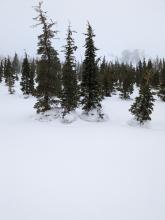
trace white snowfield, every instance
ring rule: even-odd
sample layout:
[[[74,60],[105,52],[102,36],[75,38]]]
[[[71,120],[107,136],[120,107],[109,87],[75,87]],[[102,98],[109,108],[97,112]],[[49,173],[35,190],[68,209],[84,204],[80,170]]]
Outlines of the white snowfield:
[[[0,85],[0,220],[165,220],[165,103],[156,100],[155,106],[155,110],[152,116],[152,122],[143,127],[135,126],[130,121],[132,117],[128,110],[133,101],[122,101],[116,96],[103,100],[103,106],[104,112],[109,116],[109,120],[105,122],[87,122],[82,120],[78,117],[73,123],[69,124],[61,123],[60,119],[52,119],[45,121],[36,120],[36,115],[33,106],[35,102],[35,98],[24,99],[19,90],[15,95],[9,95],[6,87]]]

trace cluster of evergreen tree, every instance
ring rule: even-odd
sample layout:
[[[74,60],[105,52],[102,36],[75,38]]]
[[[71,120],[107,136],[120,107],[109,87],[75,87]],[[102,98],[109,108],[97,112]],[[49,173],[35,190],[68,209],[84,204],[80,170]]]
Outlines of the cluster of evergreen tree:
[[[24,95],[34,95],[35,93],[35,78],[36,66],[36,62],[33,58],[33,60],[29,59],[28,58],[27,54],[25,54],[25,59],[24,57],[23,62],[19,59],[17,54],[15,53],[14,57],[13,59],[9,57],[1,59],[0,62],[0,82],[4,81],[3,80],[3,78],[5,83],[8,87],[9,93],[12,94],[16,91],[14,89],[16,81],[20,81],[20,83],[21,89]]]
[[[52,40],[57,35],[57,30],[53,30],[55,23],[47,18],[47,13],[42,10],[42,3],[40,2],[38,6],[34,8],[38,15],[33,19],[37,22],[36,26],[40,25],[42,28],[42,33],[38,37],[38,60],[30,59],[26,53],[25,54],[22,63],[16,53],[13,59],[9,57],[0,60],[0,82],[4,81],[8,88],[10,95],[15,92],[14,88],[15,82],[19,80],[20,86],[22,93],[26,96],[32,95],[36,97],[37,101],[34,107],[37,111],[37,113],[45,112],[60,104],[63,117],[76,109],[80,104],[86,115],[93,110],[97,110],[99,117],[103,118],[101,102],[104,97],[110,97],[115,94],[119,94],[120,99],[129,100],[135,88],[139,88],[139,95],[135,100],[134,104],[131,106],[130,111],[141,124],[148,120],[152,120],[150,116],[153,110],[154,100],[154,95],[157,95],[161,100],[165,102],[165,59],[147,60],[140,60],[136,66],[129,63],[123,63],[118,61],[110,62],[105,59],[97,59],[96,55],[97,49],[95,46],[94,39],[95,35],[90,23],[87,24],[87,31],[85,35],[85,55],[83,63],[76,62],[75,53],[77,49],[73,36],[74,31],[72,31],[70,24],[67,31],[66,44],[64,47],[65,60],[61,64],[57,51],[53,46]]]
[[[78,75],[76,69],[76,64],[75,60],[74,53],[77,48],[74,41],[73,36],[73,32],[70,26],[68,28],[66,41],[66,45],[64,46],[65,60],[63,64],[60,64],[57,52],[52,45],[52,40],[57,32],[52,29],[55,24],[52,20],[48,21],[47,14],[42,9],[42,4],[40,1],[39,6],[35,7],[35,11],[39,14],[36,18],[33,18],[37,21],[37,25],[41,25],[43,30],[42,34],[38,38],[38,54],[40,57],[37,63],[37,87],[36,92],[38,100],[35,106],[37,113],[45,112],[53,108],[54,104],[58,103],[56,99],[60,100],[60,103],[63,110],[63,117],[67,114],[73,111],[78,107],[79,101],[82,106],[85,113],[88,114],[91,110],[96,109],[98,112],[100,117],[102,117],[101,110],[101,104],[102,96],[100,87],[99,82],[98,72],[98,68],[96,56],[96,49],[94,45],[94,34],[91,26],[88,22],[87,28],[85,48],[86,49],[84,63],[83,61],[82,80],[79,87],[78,82]],[[81,93],[81,99],[79,98]]]
[[[23,93],[23,94],[28,96],[29,95],[35,95],[35,75],[36,67],[36,63],[34,59],[31,61],[30,62],[27,55],[25,52],[25,57],[24,57],[22,65],[21,74],[20,86]]]
[[[19,80],[18,79],[18,75],[20,72],[20,60],[19,62],[18,57],[16,53],[13,59],[12,59],[9,57],[5,58],[0,61],[0,81],[1,83],[4,77],[5,84],[8,86],[8,90],[10,94],[12,94],[16,91],[14,89],[15,81]]]
[[[154,92],[154,94],[156,94],[164,101],[165,96],[164,98],[165,65],[165,61],[161,59],[151,60],[146,61],[145,58],[143,61],[139,61],[139,63],[135,66],[134,66],[130,63],[131,64],[125,63],[121,63],[118,61],[114,62],[109,62],[105,60],[105,58],[104,57],[99,67],[100,83],[101,83],[104,96],[109,97],[119,91],[119,95],[121,99],[130,99],[130,95],[134,92],[134,87],[140,88],[142,83],[144,74],[145,74],[150,71],[150,79],[149,83],[151,87],[151,88]]]

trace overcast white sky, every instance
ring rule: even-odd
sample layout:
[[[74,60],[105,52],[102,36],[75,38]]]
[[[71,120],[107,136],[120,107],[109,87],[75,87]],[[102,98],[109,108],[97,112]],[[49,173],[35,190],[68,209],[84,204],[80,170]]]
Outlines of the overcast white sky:
[[[54,47],[60,51],[62,50],[62,46],[65,42],[64,40],[68,23],[70,21],[74,29],[78,32],[75,36],[77,45],[79,46],[78,55],[83,54],[82,46],[84,45],[84,37],[82,33],[84,33],[86,29],[86,23],[88,19],[96,32],[96,45],[100,50],[97,55],[110,57],[113,54],[119,56],[124,49],[135,50],[133,49],[145,50],[146,55],[154,57],[158,55],[161,56],[165,56],[165,0],[85,0],[45,0],[43,6],[48,11],[48,15],[54,20],[58,22],[57,29],[60,31],[58,36],[61,40],[54,40]],[[37,34],[40,32],[30,27],[35,23],[32,19],[36,15],[32,7],[39,2],[36,0],[0,0],[0,30],[0,55],[12,54],[16,51],[20,54],[24,53],[25,48],[30,55],[36,55]],[[59,56],[62,56],[61,51]]]

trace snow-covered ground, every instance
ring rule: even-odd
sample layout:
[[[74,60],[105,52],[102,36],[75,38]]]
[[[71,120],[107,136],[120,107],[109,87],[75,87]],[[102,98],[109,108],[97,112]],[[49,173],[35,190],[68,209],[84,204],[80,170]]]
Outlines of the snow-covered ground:
[[[122,101],[116,96],[106,99],[103,103],[104,111],[109,115],[109,120],[105,122],[87,122],[83,121],[79,118],[71,124],[67,124],[61,123],[60,119],[56,119],[48,121],[42,121],[36,120],[35,111],[33,107],[35,100],[34,98],[24,99],[19,91],[14,95],[8,95],[7,89],[0,85],[0,220],[165,220],[165,103],[157,101],[155,105],[155,110],[152,116],[152,122],[145,127],[140,127],[134,126],[130,121],[132,117],[128,110],[133,101]]]

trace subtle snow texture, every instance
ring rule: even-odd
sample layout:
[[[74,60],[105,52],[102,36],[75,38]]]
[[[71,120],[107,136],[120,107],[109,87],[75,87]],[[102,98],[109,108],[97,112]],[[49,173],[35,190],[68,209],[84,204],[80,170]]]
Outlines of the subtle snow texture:
[[[122,101],[116,96],[103,100],[103,110],[109,116],[109,120],[101,123],[95,122],[86,122],[77,117],[76,121],[66,124],[62,123],[57,110],[52,115],[52,112],[45,117],[36,116],[33,106],[35,102],[35,98],[24,99],[19,90],[15,95],[8,95],[7,89],[0,84],[0,220],[165,220],[165,103],[156,100],[155,106],[155,110],[152,116],[152,122],[145,127],[141,127],[132,123],[132,116],[128,110],[133,101]],[[81,116],[81,110],[77,110],[77,114]]]

